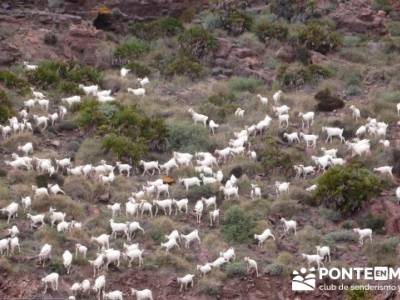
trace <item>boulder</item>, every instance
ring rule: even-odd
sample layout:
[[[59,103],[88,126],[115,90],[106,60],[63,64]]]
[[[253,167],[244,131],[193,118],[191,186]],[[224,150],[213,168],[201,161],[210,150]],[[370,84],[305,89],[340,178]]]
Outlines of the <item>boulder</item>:
[[[218,47],[215,53],[215,57],[218,58],[227,58],[229,55],[231,51],[233,46],[231,42],[227,39],[223,38],[219,38],[218,41]]]

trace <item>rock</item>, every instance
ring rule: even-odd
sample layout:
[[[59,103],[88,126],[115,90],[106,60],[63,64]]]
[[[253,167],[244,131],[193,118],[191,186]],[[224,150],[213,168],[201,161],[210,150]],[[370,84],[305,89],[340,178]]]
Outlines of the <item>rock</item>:
[[[310,52],[309,50],[311,62],[313,64],[319,64],[326,60],[326,56],[320,53],[321,52],[313,51],[311,50]]]
[[[219,38],[218,41],[218,47],[215,53],[215,57],[218,58],[227,58],[229,55],[233,47],[231,42],[227,39],[223,38]]]
[[[362,10],[358,18],[359,19],[363,21],[372,22],[374,19],[374,12],[369,8]]]
[[[61,144],[59,140],[51,140],[50,143],[50,145],[55,147],[58,148]]]
[[[386,12],[382,10],[379,10],[377,14],[378,16],[383,18],[386,17]]]
[[[18,48],[11,45],[7,43],[1,42],[0,45],[0,65],[9,65],[13,63],[22,56]]]
[[[220,58],[216,58],[218,59],[215,59],[214,63],[215,65],[223,68],[227,68],[231,66],[231,64],[228,60]]]
[[[111,197],[110,193],[108,192],[107,192],[103,194],[98,197],[98,200],[99,202],[108,203]]]
[[[255,54],[252,49],[246,48],[239,48],[232,50],[232,55],[237,57],[240,58],[250,57],[255,56]]]
[[[216,75],[222,74],[223,70],[223,68],[219,67],[214,67],[212,70],[212,75],[214,76],[218,76]]]
[[[120,78],[108,77],[107,77],[102,80],[101,85],[102,89],[108,90],[112,90],[113,94],[114,93],[118,91],[121,89],[121,83],[119,79]]]
[[[292,62],[296,59],[296,55],[294,50],[293,47],[289,46],[282,46],[284,47],[279,48],[277,52],[276,53],[276,57],[284,61],[289,63]]]
[[[254,57],[247,57],[242,60],[242,61],[244,64],[245,65],[251,69],[253,69],[257,67],[262,65],[262,63],[258,58]]]

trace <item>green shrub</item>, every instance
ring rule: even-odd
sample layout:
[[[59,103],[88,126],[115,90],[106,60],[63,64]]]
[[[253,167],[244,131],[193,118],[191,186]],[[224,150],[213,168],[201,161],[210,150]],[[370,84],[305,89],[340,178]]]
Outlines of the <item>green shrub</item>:
[[[284,266],[278,263],[274,263],[266,266],[264,270],[264,273],[271,276],[279,276],[283,274],[284,270]]]
[[[174,36],[184,31],[183,25],[181,21],[173,17],[163,17],[152,21],[144,22],[138,22],[131,25],[129,29],[132,34],[140,39],[147,40],[153,40],[161,38],[170,37]]]
[[[216,49],[217,45],[215,37],[205,29],[200,26],[194,26],[189,29],[184,31],[178,38],[180,50],[184,56],[199,59],[204,57],[212,53]]]
[[[345,49],[340,52],[340,57],[348,61],[356,63],[365,63],[369,60],[368,59],[361,51],[357,51],[353,49]]]
[[[253,93],[255,92],[257,87],[261,86],[263,84],[262,81],[256,78],[248,77],[250,78],[240,77],[234,76],[229,80],[228,85],[231,91],[236,92],[242,92],[247,91]]]
[[[208,102],[203,103],[200,108],[200,112],[205,114],[209,116],[209,118],[217,122],[224,122],[227,116],[231,116],[234,113],[238,106],[236,103],[238,99],[235,93],[219,92],[208,97]]]
[[[273,137],[267,136],[262,148],[258,150],[258,160],[264,169],[277,174],[284,174],[288,176],[294,173],[293,169],[292,162],[302,158],[298,152],[294,152],[289,148],[285,148],[281,147]]]
[[[28,90],[28,84],[25,80],[20,78],[15,74],[10,71],[6,70],[0,70],[0,82],[4,84],[4,86],[8,88],[9,89],[15,89],[19,92],[17,93],[23,94],[27,92]]]
[[[209,133],[207,129],[200,126],[193,125],[192,123],[182,122],[175,122],[168,125],[168,145],[167,149],[170,151],[186,152],[193,153],[199,151],[212,151],[215,145],[212,142],[209,137]]]
[[[386,216],[382,215],[374,215],[370,213],[368,213],[368,214],[361,217],[358,222],[360,226],[360,228],[370,228],[375,232],[380,234],[384,233],[385,222],[386,220]]]
[[[321,216],[326,219],[333,222],[337,222],[341,220],[342,216],[341,216],[340,212],[329,209],[322,207],[321,208],[320,206],[319,211],[320,216]]]
[[[162,67],[161,71],[165,76],[169,76],[180,75],[187,76],[193,79],[200,77],[203,71],[203,67],[201,63],[195,59],[185,55],[178,54],[164,66]]]
[[[138,77],[142,78],[151,74],[151,70],[146,66],[142,64],[136,62],[132,62],[128,64],[127,68],[131,70],[131,72],[137,76]]]
[[[101,104],[96,101],[85,101],[78,106],[79,113],[78,122],[80,126],[87,129],[91,128],[95,128],[98,134],[107,134],[102,144],[104,150],[113,154],[120,158],[125,157],[135,162],[149,150],[153,150],[158,151],[164,148],[168,132],[164,123],[161,119],[148,117],[139,109],[135,106],[124,107],[118,104]]]
[[[337,210],[346,215],[352,214],[362,208],[363,204],[371,198],[379,193],[381,189],[381,183],[379,178],[366,169],[362,168],[358,165],[352,164],[353,165],[337,166],[330,169],[318,178],[317,183],[318,187],[316,191],[316,198],[318,203],[332,209]]]
[[[327,242],[327,243],[334,244],[338,242],[353,242],[357,241],[357,237],[353,231],[351,230],[341,230],[337,231],[334,231],[327,234],[326,234],[324,238]]]
[[[391,12],[392,8],[392,5],[390,0],[373,0],[372,3],[372,5],[373,9],[378,10],[382,10],[386,12],[387,13]]]
[[[227,242],[247,242],[252,240],[252,236],[254,228],[252,217],[238,206],[234,205],[227,209],[224,215],[224,217],[221,223],[222,225],[221,231],[224,238]]]
[[[208,13],[204,18],[203,22],[204,26],[206,29],[211,31],[216,29],[218,28],[222,28],[223,24],[222,23],[221,17],[219,15],[211,13]]]
[[[29,82],[37,86],[41,86],[43,88],[51,88],[56,87],[63,92],[68,92],[76,90],[77,88],[76,84],[80,83],[87,84],[96,84],[100,82],[102,78],[102,74],[93,68],[88,66],[83,66],[74,62],[66,62],[68,63],[53,61],[45,61],[40,63],[37,69],[28,73],[28,78]]]
[[[222,13],[221,19],[223,28],[233,35],[236,36],[241,34],[247,30],[250,30],[253,21],[251,16],[244,11],[243,10],[235,9],[229,9],[227,10],[223,10]]]
[[[278,70],[277,75],[277,79],[282,87],[291,88],[299,88],[306,84],[316,84],[319,82],[332,76],[332,72],[328,69],[319,65],[311,64],[307,66],[291,65],[282,65]]]
[[[346,299],[349,300],[370,300],[374,299],[370,291],[362,289],[354,289],[346,291]]]
[[[322,111],[332,111],[338,109],[343,108],[345,104],[343,100],[338,96],[337,95],[333,95],[330,89],[326,88],[316,93],[314,97],[317,102],[317,110]]]
[[[387,25],[388,30],[392,37],[393,36],[400,36],[400,22],[392,21],[394,22],[388,22]]]
[[[297,15],[305,14],[304,13],[307,7],[306,5],[307,1],[298,1],[294,2],[291,0],[272,0],[271,3],[271,7],[270,5],[271,12],[285,19],[290,20]]]
[[[125,42],[120,45],[116,48],[114,52],[114,56],[119,58],[120,59],[125,59],[132,60],[137,59],[141,57],[149,51],[149,46],[144,42],[140,40],[136,39],[132,39]]]
[[[83,93],[83,91],[79,88],[78,84],[73,82],[67,81],[64,81],[60,82],[57,89],[61,94],[70,95],[82,95]]]
[[[393,267],[397,265],[397,248],[400,242],[400,239],[397,237],[391,237],[384,240],[380,241],[376,243],[372,243],[366,242],[367,246],[366,253],[367,251],[369,265],[374,266],[378,265],[383,266]]]
[[[226,273],[229,278],[238,277],[244,276],[246,273],[246,267],[244,263],[242,262],[231,262],[233,263],[228,263],[225,267],[225,269]]]
[[[282,23],[275,21],[270,21],[266,19],[260,19],[255,25],[253,30],[256,35],[259,39],[260,41],[265,42],[269,39],[276,39],[280,41],[283,41],[287,39],[288,33],[289,31],[287,26],[283,23]]]
[[[306,46],[309,50],[314,50],[323,54],[326,54],[331,51],[335,50],[341,46],[342,42],[339,34],[334,31],[325,29],[321,26],[315,23],[311,23],[300,30],[297,37],[300,44]]]
[[[119,136],[115,134],[110,134],[105,136],[102,142],[102,147],[106,153],[110,152],[116,156],[119,160],[124,158],[130,160],[132,164],[133,162],[137,163],[144,154],[147,153],[147,147],[144,141],[137,141],[133,142],[130,138],[123,136]]]
[[[10,102],[8,98],[8,96],[4,90],[0,89],[0,123],[4,123],[8,121],[9,117],[10,119],[14,114],[14,112]]]

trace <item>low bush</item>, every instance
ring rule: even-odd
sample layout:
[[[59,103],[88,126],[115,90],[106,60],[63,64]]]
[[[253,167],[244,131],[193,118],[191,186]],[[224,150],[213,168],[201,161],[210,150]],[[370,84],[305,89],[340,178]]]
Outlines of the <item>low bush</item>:
[[[272,136],[267,136],[264,143],[261,148],[257,150],[258,156],[258,160],[264,169],[271,173],[286,175],[287,176],[294,175],[294,169],[293,171],[292,161],[296,161],[301,158],[300,153],[289,148],[283,148]]]
[[[326,54],[331,51],[338,49],[342,45],[342,41],[339,34],[334,31],[323,28],[321,25],[315,23],[311,23],[299,30],[297,37],[299,44],[304,46],[311,50],[314,50],[323,54]]]
[[[254,226],[251,216],[238,206],[234,205],[227,209],[224,215],[224,217],[221,223],[221,231],[224,238],[227,242],[249,242],[252,238]]]
[[[375,266],[379,265],[382,266],[395,267],[397,264],[397,248],[400,242],[400,239],[397,237],[391,237],[384,240],[380,241],[376,243],[369,243],[369,241],[365,242],[367,246],[366,250],[368,257],[368,264],[371,266]]]
[[[0,123],[4,123],[15,114],[12,107],[7,94],[4,90],[0,89]]]
[[[266,266],[264,270],[264,273],[271,276],[279,276],[283,274],[284,270],[284,266],[281,264],[277,263],[273,263]]]
[[[380,193],[381,187],[381,182],[379,178],[366,169],[354,164],[343,166],[338,166],[331,168],[321,176],[318,178],[317,183],[318,187],[315,194],[318,203],[332,209],[340,211],[343,215],[350,215],[361,209],[364,203],[368,201],[372,197]]]
[[[392,5],[390,0],[373,0],[372,3],[372,8],[376,10],[382,10],[386,12],[386,13],[390,13],[392,9]]]
[[[324,88],[326,89],[321,90],[316,93],[314,97],[317,102],[317,110],[322,111],[332,111],[338,109],[343,108],[345,104],[343,100],[338,96],[333,94],[329,88]]]
[[[246,273],[246,267],[244,263],[242,262],[231,262],[233,263],[228,263],[225,267],[225,269],[226,273],[229,278],[238,277],[244,276]]]
[[[203,66],[198,60],[194,59],[189,56],[181,54],[177,54],[177,55],[167,62],[160,70],[163,75],[168,76],[174,76],[176,75],[187,76],[193,80],[194,79],[199,78],[202,74],[203,70]]]
[[[371,300],[375,298],[372,296],[370,291],[363,289],[351,289],[353,290],[348,290],[346,293],[346,300]]]
[[[138,160],[150,150],[158,151],[164,149],[168,132],[163,120],[146,116],[138,107],[134,106],[124,107],[118,104],[101,104],[96,101],[84,101],[78,108],[79,112],[78,123],[84,128],[95,128],[97,133],[101,135],[106,135],[101,145],[105,151],[112,153],[119,158],[126,158],[134,162]]]
[[[289,30],[287,26],[283,23],[282,23],[275,21],[269,21],[268,19],[264,18],[256,22],[253,30],[256,35],[259,39],[260,41],[265,42],[270,39],[275,39],[280,41],[284,41],[287,39]]]
[[[341,220],[342,216],[341,216],[340,212],[322,207],[320,207],[319,210],[319,214],[326,219],[333,222],[337,222]]]
[[[181,21],[173,17],[164,17],[154,20],[146,22],[136,22],[128,27],[132,34],[140,39],[147,40],[153,40],[166,37],[171,37],[183,32],[184,28]]]
[[[334,74],[328,69],[319,65],[311,64],[306,66],[294,65],[282,65],[278,70],[277,75],[277,79],[279,83],[282,87],[289,88],[299,88],[306,84],[314,84],[318,83],[323,80],[329,78]],[[301,60],[308,60],[304,56]]]
[[[387,25],[388,30],[392,37],[393,36],[400,36],[400,22],[396,21],[392,21],[394,22],[388,22]]]
[[[151,74],[151,70],[146,66],[142,64],[136,62],[132,62],[128,64],[127,68],[131,70],[131,72],[137,76],[138,77],[142,78]]]
[[[358,239],[357,235],[351,230],[341,230],[337,231],[334,231],[329,233],[324,236],[325,241],[329,244],[334,244],[338,242],[356,242]]]
[[[22,79],[12,72],[7,70],[0,70],[0,83],[5,84],[3,85],[9,89],[17,90],[17,92],[21,94],[25,94],[28,90],[28,83],[23,79]]]
[[[235,9],[230,9],[226,10],[221,10],[221,19],[222,27],[230,34],[236,36],[241,34],[246,31],[250,30],[252,25],[253,21],[252,17],[243,10]]]
[[[100,82],[102,78],[102,74],[94,68],[88,66],[84,66],[74,62],[43,61],[45,62],[40,63],[37,69],[28,73],[27,77],[30,83],[45,89],[52,88],[57,88],[63,92],[67,92],[77,91],[77,84],[81,83],[86,84],[96,84]]]
[[[379,234],[383,234],[385,228],[386,216],[381,214],[375,215],[368,213],[360,218],[358,222],[360,226],[360,228],[370,228],[375,232]]]
[[[209,137],[209,133],[207,129],[200,126],[195,125],[191,123],[183,122],[179,122],[177,121],[172,123],[167,126],[169,135],[167,139],[168,143],[167,148],[170,151],[187,152],[192,153],[200,151],[212,151],[215,146],[213,142]]]
[[[205,57],[210,54],[215,50],[217,46],[217,42],[214,36],[201,26],[194,26],[183,32],[178,38],[180,50],[184,56],[192,58],[200,59]]]
[[[133,39],[125,42],[120,45],[115,49],[114,53],[114,57],[116,57],[120,59],[131,60],[137,59],[141,57],[145,54],[150,50],[149,46],[144,42],[141,40],[137,39]]]
[[[234,92],[243,92],[248,91],[246,92],[254,93],[255,92],[257,87],[261,86],[263,84],[262,81],[256,78],[249,77],[249,78],[234,76],[236,77],[233,77],[229,80],[228,85],[231,91]]]

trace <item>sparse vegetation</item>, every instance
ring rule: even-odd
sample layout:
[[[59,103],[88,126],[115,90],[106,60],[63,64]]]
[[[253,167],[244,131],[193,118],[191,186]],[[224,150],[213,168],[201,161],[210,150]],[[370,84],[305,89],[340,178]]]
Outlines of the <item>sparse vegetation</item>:
[[[238,206],[232,206],[226,210],[224,218],[222,222],[222,227],[221,231],[226,241],[231,242],[245,242],[250,240],[251,235],[254,228],[254,225],[250,216]]]

